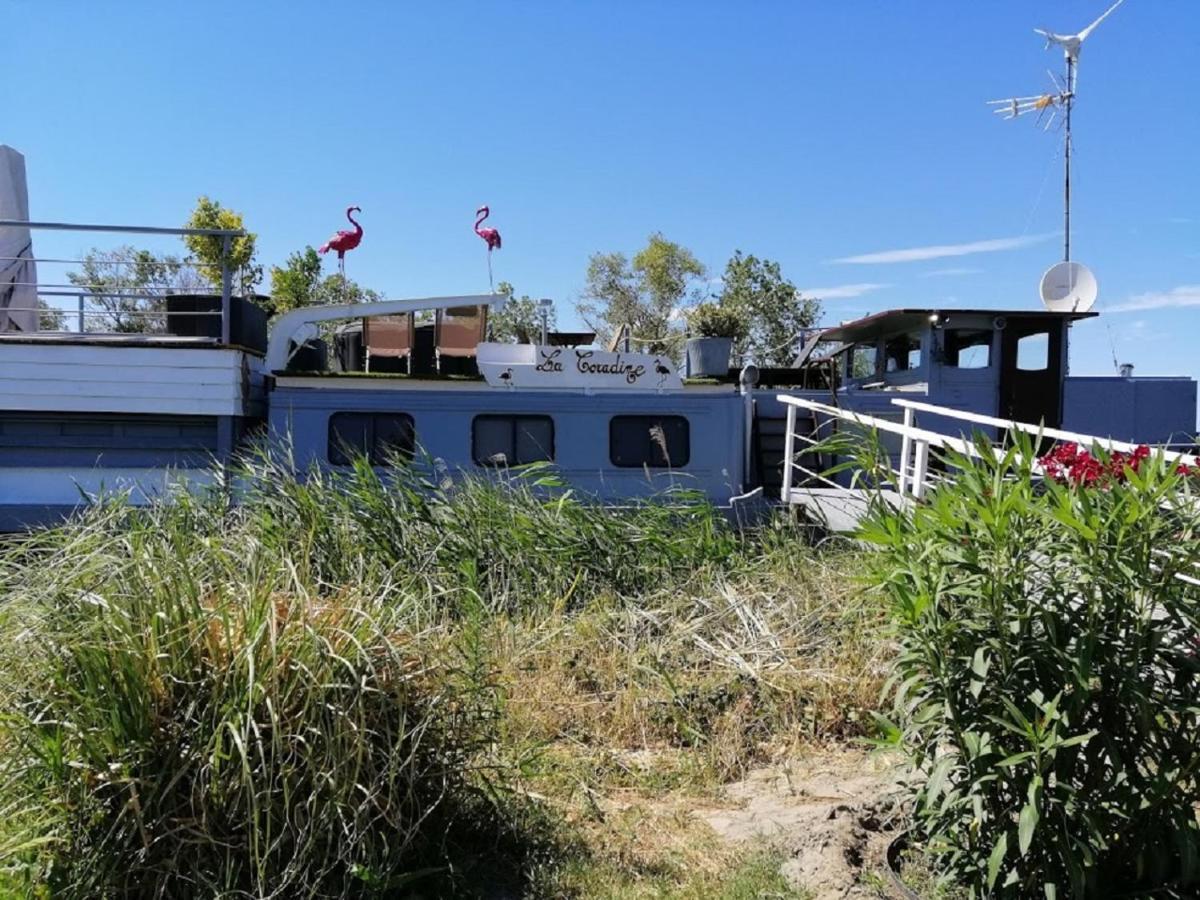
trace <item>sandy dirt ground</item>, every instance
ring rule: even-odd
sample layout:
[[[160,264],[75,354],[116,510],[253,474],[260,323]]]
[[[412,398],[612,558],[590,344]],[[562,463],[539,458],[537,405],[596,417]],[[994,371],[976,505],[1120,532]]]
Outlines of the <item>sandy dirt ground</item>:
[[[889,895],[881,890],[886,848],[900,824],[901,813],[898,803],[899,764],[895,759],[854,750],[830,750],[754,771],[744,780],[729,786],[723,803],[695,811],[722,839],[734,842],[765,839],[787,857],[782,869],[789,882],[823,900],[839,898],[878,898]]]

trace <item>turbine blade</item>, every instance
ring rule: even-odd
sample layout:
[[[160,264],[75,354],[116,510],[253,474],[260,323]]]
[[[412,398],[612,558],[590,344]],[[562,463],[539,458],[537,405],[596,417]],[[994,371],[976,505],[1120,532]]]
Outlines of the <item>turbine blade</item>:
[[[1087,38],[1094,29],[1118,7],[1125,1],[1123,0],[1116,0],[1104,13],[1088,26],[1078,33],[1078,38],[1081,42]]]

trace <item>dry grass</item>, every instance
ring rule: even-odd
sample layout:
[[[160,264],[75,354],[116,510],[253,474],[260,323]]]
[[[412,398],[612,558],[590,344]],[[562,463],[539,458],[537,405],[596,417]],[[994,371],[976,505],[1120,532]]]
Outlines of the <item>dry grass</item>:
[[[799,566],[791,553],[776,553],[732,577],[701,578],[631,603],[599,603],[580,613],[500,622],[493,637],[506,702],[507,735],[514,746],[543,746],[541,774],[555,774],[595,791],[619,787],[709,790],[744,774],[748,768],[807,742],[860,734],[864,712],[876,704],[889,652],[879,636],[880,617],[874,604],[852,580],[855,557],[851,552],[804,553]]]

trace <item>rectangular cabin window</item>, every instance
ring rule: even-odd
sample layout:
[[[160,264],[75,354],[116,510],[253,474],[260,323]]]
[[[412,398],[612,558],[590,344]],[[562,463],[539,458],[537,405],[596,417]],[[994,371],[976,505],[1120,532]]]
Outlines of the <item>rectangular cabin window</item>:
[[[610,459],[613,465],[619,467],[680,468],[686,466],[690,458],[690,440],[688,420],[684,416],[620,415],[610,419]]]
[[[921,338],[919,333],[908,333],[889,339],[885,344],[885,371],[889,373],[917,369],[921,364]]]
[[[851,350],[850,377],[855,379],[870,377],[878,373],[878,346],[874,343],[856,344]]]
[[[1025,335],[1018,339],[1017,346],[1017,369],[1024,371],[1046,371],[1049,366],[1049,332],[1040,332],[1035,334]]]
[[[502,415],[489,414],[475,416],[472,423],[472,452],[475,463],[482,466],[513,466],[552,461],[554,457],[554,425],[552,417],[539,415]]]
[[[982,369],[990,366],[992,335],[991,330],[971,329],[948,329],[944,330],[944,363],[948,366],[967,369]]]
[[[351,465],[357,457],[366,457],[373,466],[387,465],[398,457],[406,460],[411,459],[415,449],[415,431],[413,417],[403,413],[338,412],[329,417],[327,458],[331,464],[340,466]]]

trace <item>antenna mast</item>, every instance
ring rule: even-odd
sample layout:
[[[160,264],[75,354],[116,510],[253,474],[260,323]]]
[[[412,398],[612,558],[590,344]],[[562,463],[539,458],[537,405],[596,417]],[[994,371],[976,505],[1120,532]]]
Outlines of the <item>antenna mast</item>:
[[[1070,262],[1071,225],[1070,218],[1071,190],[1071,158],[1073,150],[1072,131],[1072,111],[1076,90],[1078,63],[1083,43],[1100,23],[1125,1],[1115,0],[1102,15],[1077,34],[1059,34],[1042,29],[1034,30],[1046,39],[1046,47],[1057,45],[1063,49],[1066,63],[1066,84],[1059,84],[1054,75],[1050,75],[1055,91],[1046,94],[989,101],[993,111],[1007,119],[1015,119],[1029,112],[1037,112],[1039,125],[1045,119],[1044,130],[1049,130],[1058,109],[1062,110],[1064,133],[1064,262]]]
[[[1070,261],[1071,226],[1071,157],[1073,148],[1072,143],[1071,120],[1074,95],[1074,58],[1068,53],[1066,57],[1066,91],[1060,94],[1064,118],[1064,261]]]

